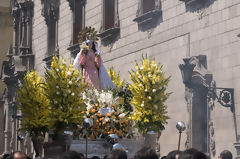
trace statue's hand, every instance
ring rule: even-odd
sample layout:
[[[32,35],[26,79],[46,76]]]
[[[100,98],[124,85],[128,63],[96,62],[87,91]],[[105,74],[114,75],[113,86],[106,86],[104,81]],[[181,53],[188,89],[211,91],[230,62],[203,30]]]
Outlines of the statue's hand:
[[[96,58],[100,58],[100,54],[98,54],[97,53]]]

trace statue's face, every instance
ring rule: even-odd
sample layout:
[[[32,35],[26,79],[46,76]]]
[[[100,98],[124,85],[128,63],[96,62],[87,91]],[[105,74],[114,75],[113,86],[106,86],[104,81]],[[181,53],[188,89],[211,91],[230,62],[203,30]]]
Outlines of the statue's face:
[[[92,42],[88,42],[88,47],[91,48],[92,48],[93,45]]]

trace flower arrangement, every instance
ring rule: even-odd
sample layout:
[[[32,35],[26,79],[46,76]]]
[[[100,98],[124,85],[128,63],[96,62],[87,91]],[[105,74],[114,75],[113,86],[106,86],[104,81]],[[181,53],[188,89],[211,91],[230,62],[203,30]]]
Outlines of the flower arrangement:
[[[21,123],[21,130],[23,130],[29,132],[30,136],[40,136],[44,137],[46,132],[48,132],[49,127],[50,123],[48,118],[50,113],[49,108],[50,101],[44,93],[43,83],[43,79],[40,75],[39,77],[37,71],[33,71],[27,73],[24,78],[22,85],[18,90],[18,94],[17,99],[19,104],[18,107],[21,111],[23,115],[23,119]]]
[[[119,72],[117,73],[115,69],[112,67],[107,70],[109,75],[111,79],[114,83],[116,87],[116,89],[114,91],[114,95],[119,97],[120,103],[123,108],[124,108],[125,112],[129,114],[130,113],[134,110],[133,109],[130,103],[130,102],[132,99],[132,94],[129,89],[129,85],[125,82],[127,81],[121,79],[119,74],[121,73]]]
[[[163,66],[157,63],[147,56],[142,58],[142,65],[138,65],[138,62],[135,63],[136,71],[132,70],[130,73],[130,77],[132,81],[132,83],[129,88],[133,95],[133,99],[132,99],[131,103],[134,108],[134,114],[133,112],[130,118],[136,123],[136,126],[140,132],[146,133],[146,132],[151,130],[160,133],[165,128],[164,126],[167,122],[168,117],[166,109],[164,105],[170,94],[166,92],[166,89],[170,80],[170,77],[165,77],[165,73],[163,71]]]
[[[121,105],[121,102],[118,97],[114,97],[113,94],[114,94],[111,90],[105,91],[101,91],[88,89],[83,95],[83,97],[87,106],[86,116],[84,117],[91,119],[93,123],[93,127],[92,125],[87,133],[89,134],[91,139],[99,138],[103,138],[108,135],[113,133],[118,135],[120,137],[130,137],[132,136],[131,131],[127,130],[129,129],[129,125],[128,116],[124,111],[124,110]],[[82,133],[84,128],[80,128],[80,132]]]
[[[56,134],[62,131],[67,127],[73,130],[77,129],[77,126],[81,124],[83,120],[83,117],[86,111],[86,106],[82,98],[82,94],[86,87],[86,84],[84,83],[84,79],[80,74],[79,70],[74,70],[74,65],[67,66],[65,59],[60,60],[54,55],[51,65],[51,69],[46,69],[45,74],[45,92],[50,102],[50,111],[49,116],[51,120],[51,126]]]

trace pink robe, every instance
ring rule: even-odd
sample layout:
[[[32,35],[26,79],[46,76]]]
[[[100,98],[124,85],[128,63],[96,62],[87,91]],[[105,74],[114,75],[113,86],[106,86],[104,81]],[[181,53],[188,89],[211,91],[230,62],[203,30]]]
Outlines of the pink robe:
[[[83,69],[83,74],[85,77],[84,81],[88,83],[90,87],[93,87],[97,89],[100,89],[99,71],[99,69],[101,65],[101,61],[100,57],[98,58],[97,58],[95,53],[90,51],[86,54],[88,55],[81,54],[79,58],[79,60],[80,64]]]

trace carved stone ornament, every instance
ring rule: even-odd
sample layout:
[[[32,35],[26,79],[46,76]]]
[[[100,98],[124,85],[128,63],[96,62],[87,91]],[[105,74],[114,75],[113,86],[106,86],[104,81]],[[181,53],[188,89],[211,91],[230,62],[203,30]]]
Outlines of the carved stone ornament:
[[[74,4],[75,6],[75,1],[77,0],[66,0],[69,2],[69,6],[72,11],[74,11],[75,7]],[[79,0],[77,1],[81,1],[82,5],[85,5],[86,4],[86,0]]]
[[[48,25],[49,20],[53,19],[53,20],[57,21],[59,18],[59,12],[60,0],[41,0],[42,4],[42,15],[45,19],[45,20]]]

